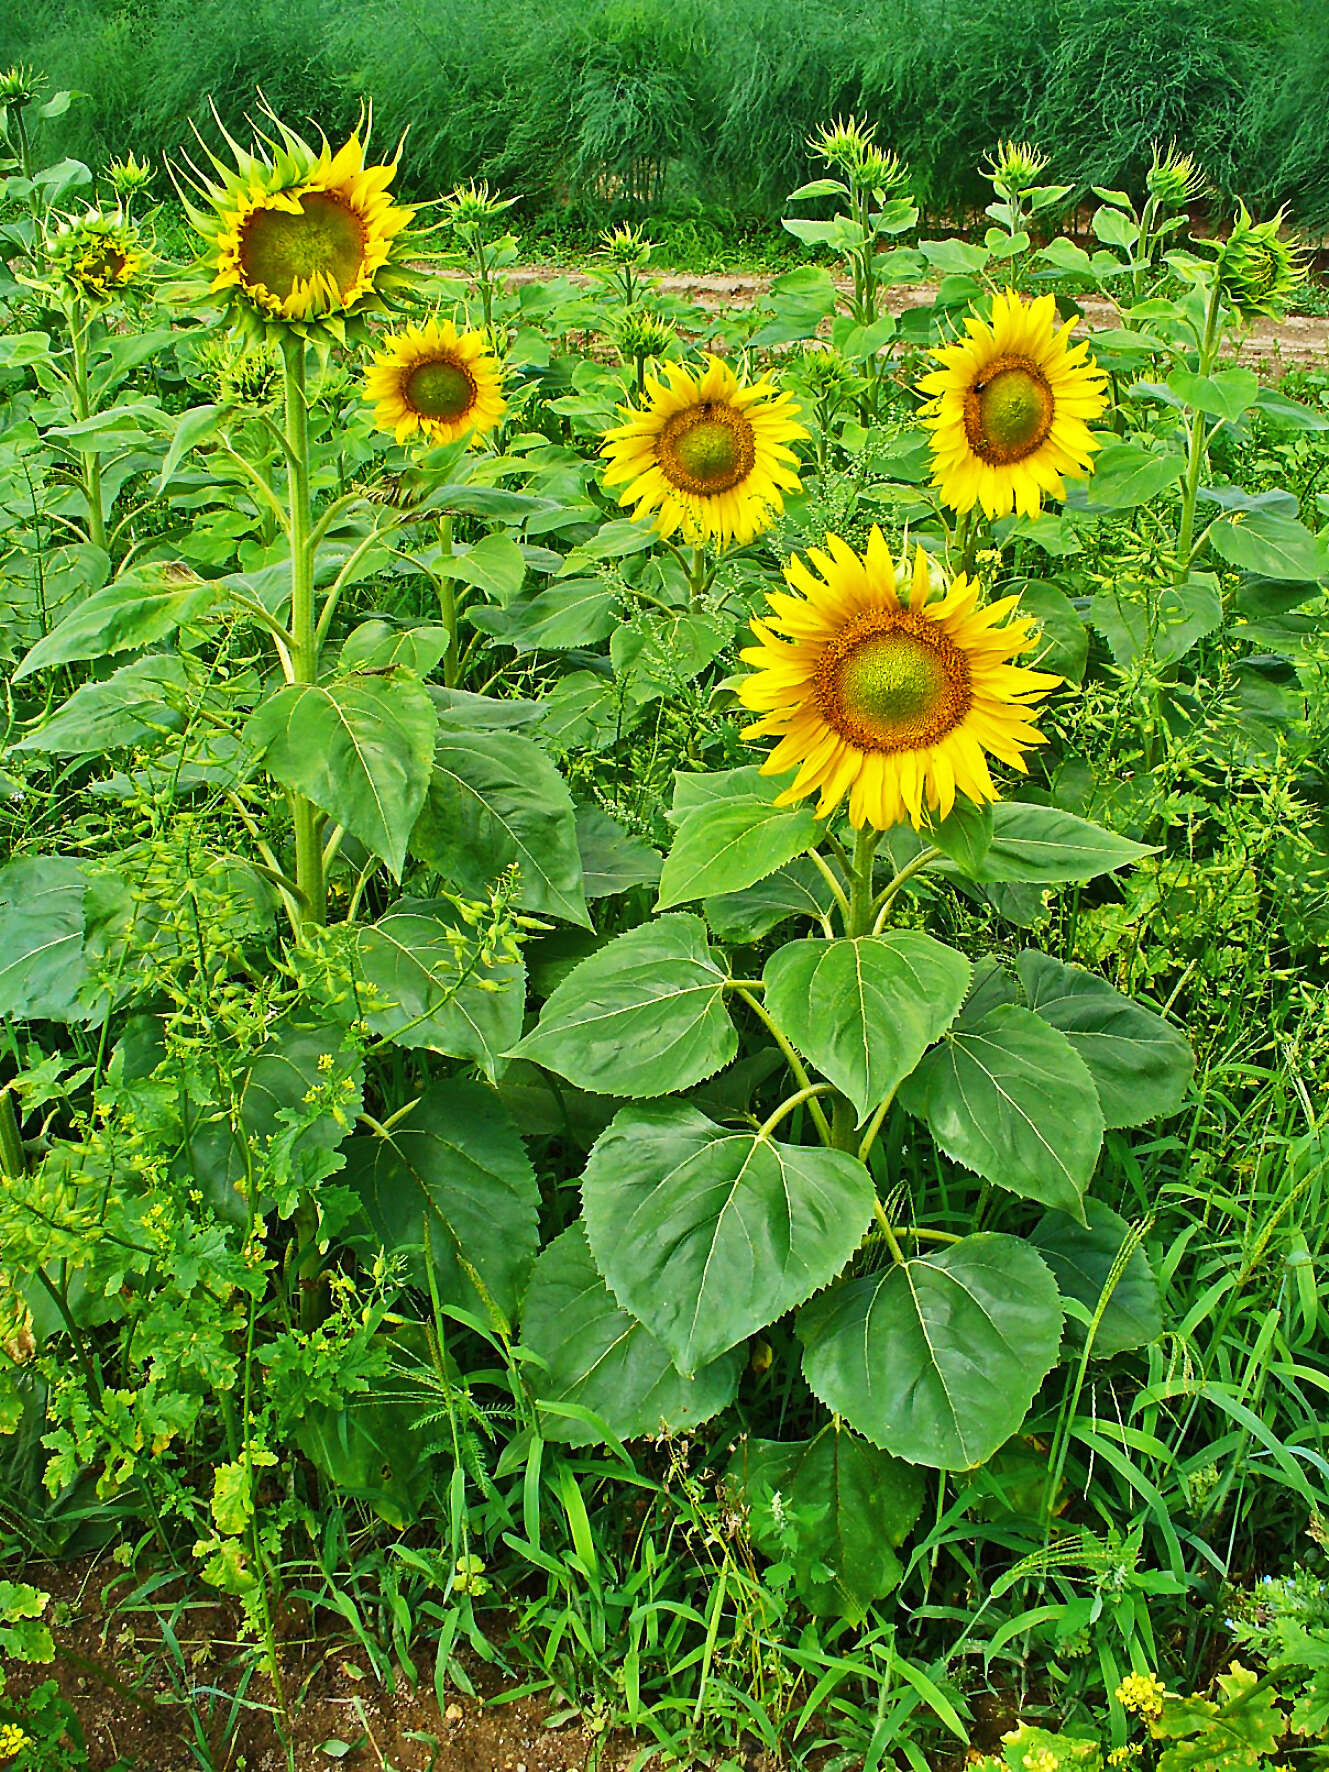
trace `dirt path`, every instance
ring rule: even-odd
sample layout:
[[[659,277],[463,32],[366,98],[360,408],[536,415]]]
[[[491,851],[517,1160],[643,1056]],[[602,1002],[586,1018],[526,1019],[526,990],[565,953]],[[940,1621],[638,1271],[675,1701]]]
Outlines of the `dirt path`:
[[[1245,361],[1278,372],[1296,365],[1329,368],[1329,317],[1293,315],[1281,322],[1261,320],[1244,339],[1241,355]],[[744,309],[769,290],[775,274],[743,273],[667,273],[651,280],[665,293],[716,312],[730,306]],[[937,285],[920,283],[893,287],[884,292],[884,305],[895,315],[934,300]],[[508,274],[514,285],[545,282],[560,276],[589,287],[593,279],[582,270],[551,265],[521,267]],[[1088,330],[1116,327],[1121,323],[1112,303],[1091,297],[1083,302]],[[848,290],[848,283],[838,279],[838,287]]]

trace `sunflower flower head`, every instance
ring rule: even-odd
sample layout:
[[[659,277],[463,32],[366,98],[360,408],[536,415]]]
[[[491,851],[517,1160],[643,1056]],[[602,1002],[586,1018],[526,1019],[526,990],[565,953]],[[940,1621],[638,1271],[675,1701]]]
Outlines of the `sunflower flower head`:
[[[335,154],[325,139],[316,150],[271,113],[272,135],[257,133],[252,152],[226,136],[234,165],[208,152],[211,176],[191,167],[193,196],[185,196],[185,210],[204,244],[199,269],[207,278],[207,294],[224,298],[234,324],[250,335],[274,337],[289,329],[311,340],[342,343],[369,313],[383,310],[393,296],[417,281],[404,262],[420,255],[419,235],[410,228],[416,211],[395,203],[388,191],[397,171],[397,158],[383,164],[367,164],[366,143],[358,129]]]
[[[887,829],[907,818],[915,828],[948,817],[959,794],[979,804],[1000,798],[988,768],[987,755],[1023,773],[1025,752],[1045,741],[1031,722],[1036,706],[1062,679],[1013,662],[1037,641],[1036,623],[1015,613],[1018,597],[981,604],[979,583],[962,574],[949,583],[921,549],[896,563],[880,530],[874,527],[862,556],[836,535],[827,535],[825,550],[809,548],[807,563],[795,556],[785,573],[790,590],[768,593],[771,614],[751,622],[758,643],[741,654],[753,671],[738,687],[741,703],[759,715],[744,736],[779,740],[762,766],[763,774],[797,773],[775,802],[784,806],[816,793],[816,816],[828,818],[847,795],[850,824]]]
[[[99,307],[144,286],[149,256],[138,231],[121,210],[105,211],[90,209],[81,215],[62,218],[44,234],[43,249],[48,276],[63,296]]]
[[[605,486],[620,487],[619,504],[632,507],[635,518],[651,517],[663,538],[681,532],[685,541],[744,545],[768,528],[783,508],[783,495],[801,489],[792,442],[808,437],[794,400],[766,378],[747,385],[719,358],[710,355],[699,375],[676,363],[663,369],[664,380],[646,376],[642,406],[619,408],[624,422],[606,434],[601,453],[606,457]]]
[[[373,404],[376,428],[394,435],[400,444],[417,436],[430,444],[446,444],[468,434],[476,445],[501,421],[507,409],[502,390],[503,372],[486,333],[476,330],[459,333],[452,321],[435,317],[422,326],[412,326],[386,338],[363,378],[361,398]]]
[[[1009,201],[1014,201],[1036,187],[1039,176],[1047,164],[1047,158],[1026,142],[1002,141],[988,156],[983,168],[983,173],[999,196]]]
[[[1237,215],[1228,238],[1219,249],[1215,271],[1224,292],[1243,319],[1261,315],[1280,317],[1307,276],[1308,253],[1296,238],[1280,238],[1285,210],[1263,223],[1254,223],[1244,203],[1239,202]]]
[[[965,322],[968,338],[932,352],[942,367],[924,376],[917,386],[930,398],[922,412],[934,458],[932,479],[945,503],[962,514],[979,504],[990,519],[1016,511],[1034,517],[1044,496],[1064,497],[1064,476],[1088,474],[1098,444],[1087,427],[1107,409],[1106,378],[1093,361],[1086,343],[1070,344],[1071,323],[1058,327],[1054,297],[1046,295],[1027,303],[1009,289],[993,299],[991,321],[971,316]]]
[[[1179,150],[1174,139],[1165,149],[1154,143],[1151,165],[1146,175],[1146,188],[1148,195],[1164,208],[1179,209],[1198,196],[1205,186],[1205,177],[1192,155]]]

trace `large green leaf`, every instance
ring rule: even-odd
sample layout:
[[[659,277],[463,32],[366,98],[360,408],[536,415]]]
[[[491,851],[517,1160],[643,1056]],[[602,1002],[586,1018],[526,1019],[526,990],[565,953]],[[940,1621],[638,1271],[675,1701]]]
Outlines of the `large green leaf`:
[[[364,1018],[371,1032],[405,1048],[424,1048],[477,1063],[492,1080],[502,1068],[502,1056],[520,1036],[525,1000],[524,963],[497,956],[494,966],[479,966],[466,957],[465,930],[449,901],[404,898],[391,907],[374,924],[359,929],[357,943],[364,980],[376,992],[364,1002]],[[459,950],[466,969],[458,967]]]
[[[1030,1009],[1000,1004],[971,1021],[968,1017],[928,1054],[902,1088],[900,1098],[906,1109],[925,1121],[938,1145],[951,1157],[997,1185],[1083,1218],[1082,1197],[1096,1165],[1104,1128],[1103,1115],[1089,1070],[1064,1036]]]
[[[679,1371],[690,1373],[800,1303],[844,1268],[871,1223],[874,1189],[864,1164],[840,1151],[780,1144],[747,1131],[727,1133],[687,1104],[673,1102],[624,1107],[594,1145],[583,1178],[583,1207],[592,1251],[618,1302],[642,1321],[668,1349]]]
[[[778,950],[765,966],[766,1005],[801,1053],[850,1098],[862,1122],[892,1093],[959,1013],[973,973],[965,957],[920,931],[892,931],[882,936],[793,942]]]
[[[0,870],[0,1015],[20,1019],[31,1018],[80,1023],[95,1019],[100,1010],[88,1000],[92,977],[85,945],[85,898],[90,884],[82,863],[71,857],[50,855],[18,857]]]
[[[535,1265],[522,1317],[521,1342],[534,1355],[530,1383],[539,1401],[573,1405],[601,1419],[612,1434],[622,1439],[690,1428],[712,1417],[734,1397],[743,1363],[741,1351],[726,1353],[689,1379],[675,1369],[665,1348],[638,1321],[619,1308],[593,1261],[581,1221],[564,1230],[541,1254]],[[545,1437],[578,1445],[595,1444],[603,1437],[591,1423],[542,1409],[541,1426]]]
[[[1025,950],[1015,962],[1030,1008],[1063,1033],[1089,1068],[1108,1127],[1128,1127],[1176,1111],[1183,1101],[1194,1066],[1194,1055],[1187,1039],[1159,1015],[1125,996],[1099,977],[1035,950]]]
[[[981,1463],[1018,1430],[1043,1379],[1058,1357],[1063,1315],[1056,1283],[1043,1261],[1027,1244],[1006,1235],[980,1232],[942,1251],[839,1282],[802,1309],[796,1326],[804,1348],[803,1370],[813,1393],[875,1444],[909,1462],[945,1469],[965,1469]]]
[[[1259,379],[1251,370],[1234,367],[1206,376],[1181,368],[1172,370],[1167,377],[1167,386],[1189,406],[1213,418],[1232,423],[1239,419],[1255,402],[1259,393]]]
[[[356,1137],[349,1146],[347,1180],[357,1189],[373,1232],[388,1251],[408,1254],[410,1273],[422,1284],[426,1232],[441,1296],[493,1318],[495,1307],[507,1324],[511,1324],[538,1245],[539,1188],[523,1143],[495,1094],[481,1085],[454,1078],[431,1086],[405,1117],[395,1121],[387,1133]]]
[[[514,863],[519,870],[518,901],[522,908],[590,927],[572,800],[564,781],[549,758],[530,740],[512,731],[456,732],[444,729],[439,734],[427,799],[412,842],[412,851],[465,893],[485,895],[498,875]]]
[[[189,689],[184,661],[180,657],[152,656],[133,660],[104,680],[83,683],[41,727],[29,733],[14,746],[14,750],[29,750],[67,756],[98,755],[119,747],[143,744],[180,731],[184,724],[183,706]]]
[[[206,611],[216,598],[215,587],[184,568],[147,565],[133,569],[79,603],[55,628],[32,647],[13,674],[16,681],[56,665],[102,657],[155,644]]]
[[[1182,479],[1186,462],[1180,453],[1161,453],[1134,442],[1107,445],[1096,457],[1091,478],[1068,486],[1068,507],[1090,511],[1129,510],[1146,503]]]
[[[1019,881],[1054,883],[1084,881],[1138,860],[1154,851],[1055,807],[1004,801],[994,806],[992,839],[984,857],[970,877],[984,883]]]
[[[1270,579],[1293,580],[1329,578],[1329,546],[1294,517],[1273,511],[1256,510],[1217,520],[1208,531],[1211,545],[1225,561]]]
[[[1058,1210],[1046,1213],[1029,1238],[1053,1273],[1064,1298],[1076,1300],[1093,1317],[1116,1270],[1116,1275],[1094,1335],[1093,1354],[1101,1359],[1155,1341],[1163,1330],[1159,1284],[1142,1249],[1135,1246],[1122,1262],[1120,1258],[1131,1242],[1131,1228],[1125,1219],[1103,1203],[1092,1198],[1085,1201],[1087,1224],[1082,1225]],[[1080,1322],[1068,1317],[1069,1334],[1076,1344],[1083,1346],[1085,1331]]]
[[[590,646],[609,637],[617,625],[618,591],[603,578],[581,578],[554,584],[530,600],[511,603],[507,607],[475,606],[466,613],[471,625],[520,652],[542,650],[555,651]]]
[[[1147,587],[1122,580],[1110,584],[1091,598],[1088,611],[1093,625],[1105,637],[1116,663],[1125,667],[1141,657],[1151,657],[1157,666],[1172,663],[1185,656],[1199,641],[1220,626],[1224,614],[1222,601],[1214,576],[1196,574],[1178,586]]]
[[[246,736],[276,780],[303,795],[387,863],[394,877],[400,878],[410,835],[426,796],[437,721],[428,692],[413,676],[393,674],[387,677],[351,677],[322,685],[288,684],[258,706],[247,725]]]
[[[925,1494],[918,1470],[863,1440],[833,1420],[811,1441],[783,1442],[744,1437],[725,1474],[745,1502],[753,1543],[767,1557],[782,1560],[788,1553],[788,1535],[794,1534],[793,1570],[796,1589],[813,1615],[861,1619],[870,1603],[895,1589],[904,1571],[896,1552],[919,1516]],[[777,1517],[773,1502],[777,1493],[783,1504]]]
[[[735,892],[756,883],[812,846],[822,834],[822,828],[809,809],[777,809],[767,799],[744,795],[710,801],[689,812],[680,825],[662,873],[658,909],[705,897]]]
[[[709,948],[704,924],[695,916],[675,913],[632,928],[576,967],[548,998],[537,1027],[514,1048],[514,1054],[532,1059],[588,1090],[640,1099],[684,1089],[712,1075],[736,1055],[737,1035],[722,1000],[727,977]]]

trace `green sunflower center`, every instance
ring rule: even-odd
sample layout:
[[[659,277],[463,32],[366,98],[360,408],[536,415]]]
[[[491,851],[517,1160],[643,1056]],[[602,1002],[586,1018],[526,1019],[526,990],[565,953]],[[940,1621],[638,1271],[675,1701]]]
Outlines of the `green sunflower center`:
[[[713,496],[730,490],[751,474],[755,459],[755,437],[749,420],[735,408],[708,402],[672,415],[662,430],[658,446],[659,465],[666,478],[675,488],[698,495]]]
[[[410,373],[403,391],[405,400],[420,416],[446,422],[453,422],[464,416],[475,402],[476,386],[471,374],[461,363],[441,358],[422,363]]]
[[[993,465],[1010,465],[1026,459],[1039,449],[1051,431],[1055,410],[1052,390],[1043,372],[1032,360],[1003,356],[990,365],[966,392],[964,412],[965,429],[971,447],[980,458]]]
[[[840,735],[865,752],[890,753],[924,748],[939,741],[962,720],[970,705],[969,664],[942,629],[917,610],[869,612],[855,620],[827,646],[816,674],[816,695],[824,718]]]
[[[272,208],[259,208],[244,225],[238,255],[243,274],[250,287],[261,288],[280,298],[288,297],[299,283],[328,275],[343,294],[352,287],[366,259],[366,241],[362,221],[353,209],[332,193],[315,191],[302,195],[298,214]]]

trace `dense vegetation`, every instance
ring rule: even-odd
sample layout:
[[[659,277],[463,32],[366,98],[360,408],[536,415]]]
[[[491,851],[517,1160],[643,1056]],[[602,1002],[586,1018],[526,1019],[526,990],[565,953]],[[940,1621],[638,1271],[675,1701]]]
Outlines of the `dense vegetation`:
[[[1299,256],[1241,211],[1223,245],[1187,237],[1194,166],[1173,155],[1097,202],[1085,247],[1046,227],[1068,193],[1019,148],[988,162],[986,218],[971,240],[931,237],[900,166],[853,130],[826,132],[818,178],[789,201],[793,239],[841,261],[789,270],[752,308],[707,312],[662,295],[639,232],[610,235],[589,279],[509,280],[520,254],[502,194],[468,187],[422,217],[395,208],[353,144],[333,159],[266,122],[280,154],[220,139],[184,215],[151,168],[58,161],[77,104],[4,76],[7,158],[0,172],[0,658],[7,681],[0,814],[0,1766],[66,1772],[88,1765],[72,1678],[47,1680],[62,1570],[92,1566],[148,1637],[113,1695],[168,1718],[176,1757],[233,1772],[252,1724],[292,1769],[320,1763],[301,1723],[328,1665],[345,1652],[377,1683],[454,1693],[524,1681],[603,1744],[621,1727],[664,1764],[928,1771],[970,1753],[986,1772],[1322,1769],[1329,1729],[1327,1130],[1329,377],[1306,371],[1275,388],[1240,360],[1249,336],[1295,292]],[[902,800],[785,799],[769,733],[753,735],[752,619],[808,621],[843,622],[817,663],[816,706],[869,722],[859,750]],[[952,430],[1013,476],[980,499],[943,468],[942,414],[919,399],[939,361],[963,395]],[[383,77],[444,177],[502,164],[501,121],[464,163],[423,90]],[[712,527],[671,529],[620,425],[627,405],[656,424],[652,448]],[[1042,674],[1014,679],[948,777],[936,761],[1006,642]],[[656,49],[661,119],[707,60],[701,16],[676,11]],[[1090,295],[1117,305],[1089,360],[1057,328]],[[206,1595],[223,1617],[206,1667],[182,1650],[182,1618]],[[366,1731],[325,1751],[352,1766],[426,1765],[422,1736],[389,1763]],[[268,96],[305,109],[323,96],[312,50],[289,91],[273,45]],[[953,343],[966,327],[993,351],[968,382]],[[990,27],[993,67],[1018,53],[1020,16]],[[787,445],[782,499],[747,485]],[[899,319],[883,303],[890,286],[927,286]],[[771,69],[802,66],[771,24]],[[1212,76],[1218,25],[1194,52]]]
[[[804,138],[828,115],[852,111],[877,121],[882,139],[910,163],[926,213],[961,215],[982,202],[979,161],[998,138],[1031,139],[1052,156],[1051,175],[1077,187],[1139,183],[1153,142],[1173,139],[1196,154],[1219,189],[1268,210],[1286,202],[1308,228],[1329,225],[1329,124],[1321,98],[1329,73],[1329,15],[1319,0],[917,0],[886,5],[770,0],[366,0],[352,7],[339,0],[35,0],[0,17],[0,60],[27,60],[89,96],[72,106],[55,137],[56,148],[92,163],[133,149],[157,158],[173,152],[214,101],[229,128],[239,131],[257,68],[268,98],[285,116],[317,116],[331,133],[350,127],[363,101],[372,101],[385,138],[410,127],[407,190],[429,195],[475,175],[497,180],[549,223],[648,206],[728,223],[772,218],[805,166]]]

